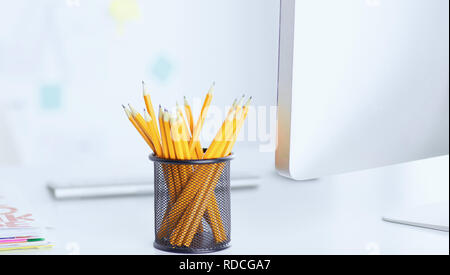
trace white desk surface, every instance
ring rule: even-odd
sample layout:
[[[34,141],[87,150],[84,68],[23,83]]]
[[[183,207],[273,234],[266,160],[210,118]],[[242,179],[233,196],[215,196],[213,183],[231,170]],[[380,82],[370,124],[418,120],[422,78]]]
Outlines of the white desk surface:
[[[219,254],[432,254],[449,254],[449,234],[441,232],[387,223],[380,219],[389,210],[405,206],[412,206],[449,200],[449,156],[383,168],[324,178],[306,182],[296,182],[278,176],[274,170],[273,154],[260,154],[256,157],[237,157],[232,166],[233,171],[245,167],[261,174],[261,185],[258,190],[236,191],[232,193],[232,247]],[[153,248],[154,233],[153,206],[153,197],[136,197],[73,201],[54,201],[45,187],[49,175],[41,169],[22,168],[0,168],[0,191],[13,192],[34,207],[34,211],[51,227],[50,233],[57,245],[50,250],[7,252],[13,254],[166,254]],[[61,173],[66,173],[58,169],[53,169]]]

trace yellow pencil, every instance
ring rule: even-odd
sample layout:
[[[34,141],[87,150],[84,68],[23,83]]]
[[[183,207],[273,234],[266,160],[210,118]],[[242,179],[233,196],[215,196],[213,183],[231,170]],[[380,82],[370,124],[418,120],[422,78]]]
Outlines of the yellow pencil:
[[[175,151],[174,145],[171,133],[170,124],[170,116],[167,110],[166,109],[163,113],[163,119],[164,131],[166,136],[167,146],[168,144],[169,155],[170,159],[174,160],[178,159],[177,158]]]
[[[237,120],[237,124],[233,134],[232,137],[229,137],[231,141],[227,142],[226,146],[222,152],[221,156],[224,157],[230,155],[239,135],[242,129],[247,117],[249,112],[249,108],[252,101],[252,97],[250,97],[241,111],[241,115]]]
[[[177,103],[176,102],[177,116],[178,116],[180,121],[181,121],[181,125],[183,128],[184,133],[185,131],[185,135],[181,137],[183,137],[189,143],[192,137],[187,123],[186,124],[186,119],[183,113],[183,111],[179,104]]]
[[[162,146],[163,151],[163,155],[165,159],[169,159],[170,157],[169,151],[169,147],[166,136],[164,125],[164,116],[163,111],[161,106],[159,106],[159,116],[158,114],[159,122],[159,126],[161,134]]]
[[[194,120],[192,110],[190,106],[186,97],[184,97],[184,107],[189,125],[191,135],[191,139],[194,132]],[[195,155],[196,159],[201,159],[203,156],[203,150],[200,141],[196,141],[194,152],[191,151],[191,153],[194,158]]]
[[[170,196],[170,205],[171,205],[175,202],[177,195],[175,185],[175,180],[179,180],[176,177],[177,171],[174,171],[173,167],[167,164],[163,164],[163,170],[167,180],[167,183]],[[164,126],[164,116],[163,111],[161,106],[159,106],[159,124],[161,133],[161,137],[163,146],[163,155],[165,159],[169,159],[170,155],[169,154],[169,149],[167,141],[166,134]]]
[[[183,150],[182,142],[179,130],[180,124],[177,120],[176,116],[171,116],[170,121],[170,125],[172,137],[173,142],[176,156],[178,160],[186,160],[186,157]],[[179,177],[179,181],[177,186],[178,192],[179,193],[181,193],[183,187],[187,181],[188,177],[186,170],[185,172],[182,166],[178,167]]]
[[[235,116],[233,122],[233,128],[231,134],[236,130],[237,124],[237,118],[240,113],[241,109],[242,111],[244,101],[245,99],[245,93],[243,96],[236,105],[235,108]],[[228,135],[231,133],[227,133],[227,137],[225,139],[228,145],[231,141],[232,135]],[[227,146],[225,143],[225,147]]]
[[[126,114],[130,121],[142,137],[148,145],[149,145],[153,152],[155,152],[155,149],[152,143],[148,137],[147,137],[143,131],[138,125],[136,121],[134,119],[130,111],[123,105],[122,106]]]
[[[181,107],[180,107],[177,102],[176,108],[177,106],[177,111],[176,113],[178,126],[178,130],[182,147],[183,149],[183,153],[186,160],[191,160],[192,158],[189,148],[189,144],[188,144],[191,138],[189,132],[188,127],[184,118],[184,116]]]
[[[226,118],[213,141],[204,156],[204,159],[210,159],[215,157],[218,149],[221,143],[226,141],[226,139],[228,135],[228,133],[232,132],[234,119],[239,106],[243,100],[238,101],[237,98],[233,103],[227,114]],[[220,150],[219,148],[219,152],[221,152]]]
[[[175,160],[177,159],[177,157],[173,140],[171,131],[170,122],[170,115],[169,113],[166,109],[163,113],[163,119],[164,129],[168,146],[170,159]],[[177,197],[180,194],[181,190],[181,182],[179,170],[177,168],[179,167],[174,166],[173,169],[173,173],[175,181],[175,189]]]
[[[190,127],[190,131],[192,135],[194,131],[194,120],[192,112],[192,110],[186,97],[184,97],[184,106],[188,121]]]
[[[157,123],[157,118],[155,115],[154,109],[152,103],[150,94],[148,92],[147,87],[144,81],[142,82],[143,88],[143,95],[145,103],[148,113],[150,116],[152,120],[152,125],[150,128],[155,134],[157,138],[157,142],[160,143],[161,141],[161,137],[158,130]]]
[[[213,96],[213,92],[215,85],[215,83],[213,83],[206,97],[201,111],[200,116],[194,128],[194,130],[190,144],[190,149],[191,151],[201,149],[196,146],[196,142],[198,142],[202,128],[206,118],[207,113],[209,109]],[[203,155],[202,151],[200,154]]]
[[[192,158],[189,148],[188,140],[189,141],[190,140],[189,135],[187,132],[188,130],[185,124],[184,123],[184,119],[183,119],[179,116],[177,117],[178,123],[179,130],[178,128],[181,144],[183,149],[183,153],[186,160],[191,160]]]
[[[153,144],[155,148],[155,153],[158,157],[162,157],[162,152],[161,145],[157,142],[154,141],[154,136],[145,119],[130,105],[129,105],[131,112],[132,115],[135,120],[141,129],[142,129],[145,134]]]
[[[228,133],[232,132],[233,128],[233,124],[236,110],[233,110],[227,117],[222,126],[218,132],[212,143],[208,149],[204,156],[204,159],[212,159],[217,158],[218,154],[222,152],[223,151],[223,147],[222,145],[226,142],[227,134]]]
[[[152,141],[155,146],[155,148],[159,157],[163,158],[164,157],[162,145],[161,146],[160,140],[158,137],[158,135],[159,131],[157,130],[158,133],[154,133],[156,132],[152,129],[153,127],[154,122],[151,118],[148,113],[144,111],[144,120],[146,121],[148,128],[149,129]]]
[[[172,115],[170,119],[170,123],[172,136],[173,141],[176,155],[177,155],[177,159],[181,160],[185,160],[185,157],[184,152],[182,147],[181,138],[179,131],[179,126],[180,126],[176,116]]]
[[[133,118],[136,122],[139,127],[143,132],[145,135],[152,143],[155,148],[155,153],[157,156],[159,151],[156,149],[156,145],[153,141],[152,134],[151,136],[151,131],[149,128],[147,123],[140,113],[138,113],[129,103],[129,109]]]

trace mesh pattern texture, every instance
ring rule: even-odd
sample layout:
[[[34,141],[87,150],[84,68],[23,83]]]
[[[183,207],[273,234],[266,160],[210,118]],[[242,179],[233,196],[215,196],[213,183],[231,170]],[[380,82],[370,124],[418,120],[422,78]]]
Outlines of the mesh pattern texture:
[[[184,253],[204,253],[217,251],[229,247],[230,242],[231,224],[230,179],[230,159],[221,159],[199,164],[195,161],[179,161],[175,163],[154,160],[155,208],[155,247],[161,250]]]

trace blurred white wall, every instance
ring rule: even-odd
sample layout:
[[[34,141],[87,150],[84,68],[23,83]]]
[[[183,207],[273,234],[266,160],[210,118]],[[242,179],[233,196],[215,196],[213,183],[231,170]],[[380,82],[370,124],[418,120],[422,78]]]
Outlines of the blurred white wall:
[[[213,103],[221,108],[230,105],[234,98],[246,93],[254,96],[256,106],[276,105],[276,92],[279,0],[167,0],[163,1],[125,0],[40,0],[36,1],[18,0],[14,1],[0,0],[0,101],[8,102],[6,110],[9,124],[13,125],[12,134],[19,145],[21,156],[27,163],[52,164],[64,162],[118,163],[144,155],[146,147],[129,124],[122,111],[121,104],[132,103],[140,108],[144,106],[141,97],[141,80],[146,80],[150,86],[154,103],[171,107],[185,95],[199,104],[213,80],[218,83]],[[0,130],[0,145],[3,138]],[[206,129],[216,127],[205,125]]]

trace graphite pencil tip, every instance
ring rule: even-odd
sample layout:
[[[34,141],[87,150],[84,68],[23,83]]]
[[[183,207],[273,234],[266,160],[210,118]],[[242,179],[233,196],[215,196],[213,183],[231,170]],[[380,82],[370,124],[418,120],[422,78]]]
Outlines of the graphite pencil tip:
[[[238,101],[237,106],[242,106],[244,102],[245,98],[245,95]]]
[[[148,91],[147,86],[145,82],[146,81],[142,81],[143,90],[143,94],[144,96],[148,95]]]
[[[212,94],[215,88],[216,84],[216,82],[214,81],[211,86],[208,93],[211,94]]]
[[[133,116],[137,114],[137,111],[130,105],[132,104],[128,104],[129,108],[130,111]]]
[[[235,99],[233,102],[232,107],[235,108],[237,106],[238,100],[239,99]]]
[[[166,111],[164,111],[163,114],[163,118],[165,122],[169,122],[170,121],[170,117],[168,112]]]
[[[250,97],[246,103],[245,106],[248,107],[251,103],[253,99],[253,97]]]

